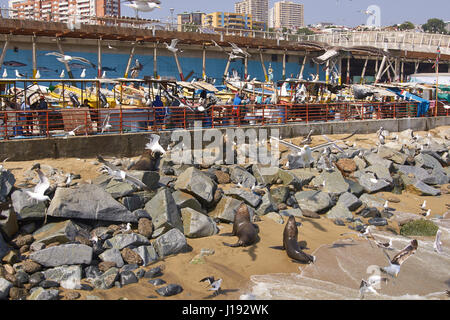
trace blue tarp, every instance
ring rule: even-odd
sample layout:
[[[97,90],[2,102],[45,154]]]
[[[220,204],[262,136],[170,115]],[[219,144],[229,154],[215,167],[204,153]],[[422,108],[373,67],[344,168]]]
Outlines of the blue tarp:
[[[402,90],[398,88],[390,88],[386,89],[404,98],[409,100],[413,100],[419,102],[417,110],[417,117],[424,115],[428,112],[430,104],[430,101],[424,99],[420,97],[410,93],[407,91]]]

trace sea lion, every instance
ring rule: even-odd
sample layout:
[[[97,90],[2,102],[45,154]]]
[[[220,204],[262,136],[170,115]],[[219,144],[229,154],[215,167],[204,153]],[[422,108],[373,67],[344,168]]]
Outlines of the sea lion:
[[[160,152],[152,152],[151,150],[145,149],[138,161],[128,169],[131,170],[150,171],[154,171],[158,170],[161,154]]]
[[[296,223],[294,216],[290,216],[287,222],[283,232],[283,247],[287,252],[288,257],[303,263],[310,263],[315,261],[315,257],[306,253],[302,251],[297,242],[298,238],[298,231]]]
[[[238,209],[236,213],[233,225],[232,235],[237,236],[239,241],[235,244],[228,244],[223,242],[224,245],[232,247],[248,246],[254,243],[257,239],[257,230],[251,221],[249,212],[246,204],[242,204]]]

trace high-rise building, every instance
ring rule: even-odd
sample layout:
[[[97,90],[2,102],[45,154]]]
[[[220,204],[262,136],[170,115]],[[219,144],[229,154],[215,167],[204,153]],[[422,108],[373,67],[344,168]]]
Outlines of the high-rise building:
[[[259,30],[264,30],[265,23],[253,20],[252,15],[248,14],[237,13],[221,12],[215,12],[205,15],[202,25],[217,28],[240,29]]]
[[[89,21],[91,17],[105,17],[120,16],[120,0],[9,0],[9,17],[17,19],[31,19],[47,21],[62,22],[75,22],[84,23]]]
[[[269,9],[268,0],[242,0],[242,1],[235,3],[235,13],[248,14],[252,15],[254,21],[264,22],[267,26],[268,22],[268,11]]]
[[[272,9],[273,21],[273,28],[295,28],[304,27],[304,8],[303,4],[297,3],[290,1],[280,1],[275,3]]]

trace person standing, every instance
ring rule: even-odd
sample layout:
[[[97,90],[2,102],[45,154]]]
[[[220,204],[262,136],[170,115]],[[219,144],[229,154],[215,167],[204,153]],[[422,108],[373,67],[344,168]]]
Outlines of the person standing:
[[[25,111],[21,113],[20,120],[22,122],[24,134],[32,134],[32,118],[31,107],[29,103],[29,98],[25,98],[20,108],[20,110]]]
[[[41,135],[45,135],[46,134],[47,122],[47,112],[45,111],[41,111],[42,110],[48,110],[48,105],[43,95],[41,95],[40,98],[37,108],[39,110],[40,110],[38,113],[38,117],[40,133]]]

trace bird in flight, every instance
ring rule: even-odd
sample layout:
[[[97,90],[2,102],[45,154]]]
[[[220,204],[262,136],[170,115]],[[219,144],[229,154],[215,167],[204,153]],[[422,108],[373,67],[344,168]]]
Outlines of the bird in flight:
[[[232,47],[232,53],[234,53],[236,55],[243,55],[247,57],[251,56],[250,54],[237,46],[236,44],[229,42],[229,43]]]
[[[167,43],[163,43],[165,44],[167,49],[172,52],[175,53],[176,53],[180,50],[177,48],[176,49],[177,43],[180,41],[177,39],[172,39],[170,46]],[[182,52],[182,50],[179,51]]]
[[[397,277],[400,271],[400,267],[409,257],[415,253],[418,247],[418,242],[415,238],[405,248],[398,253],[391,259],[390,258],[388,254],[383,250],[384,253],[389,262],[389,266],[380,268],[381,271],[391,276],[392,277]]]
[[[31,168],[31,170],[35,170],[37,173],[39,178],[39,182],[35,187],[33,191],[26,191],[27,194],[32,198],[37,200],[38,201],[43,201],[50,200],[49,196],[44,195],[46,190],[50,187],[50,184],[48,179],[41,170],[40,164],[38,163]]]
[[[84,125],[84,124],[77,126],[76,128],[71,131],[70,131],[66,133],[65,134],[64,138],[66,139],[70,136],[74,136],[76,135],[76,131],[85,126]]]
[[[50,52],[45,54],[48,56],[52,55],[57,57],[57,60],[63,63],[68,62],[66,63],[73,61],[79,61],[90,65],[94,68],[96,67],[95,64],[94,64],[88,60],[82,57],[76,57],[68,55],[64,55],[60,53],[56,52]]]
[[[156,152],[158,153],[165,154],[166,152],[159,142],[160,138],[160,136],[155,134],[150,134],[149,138],[149,142],[146,144],[145,149],[151,150],[154,154]]]

